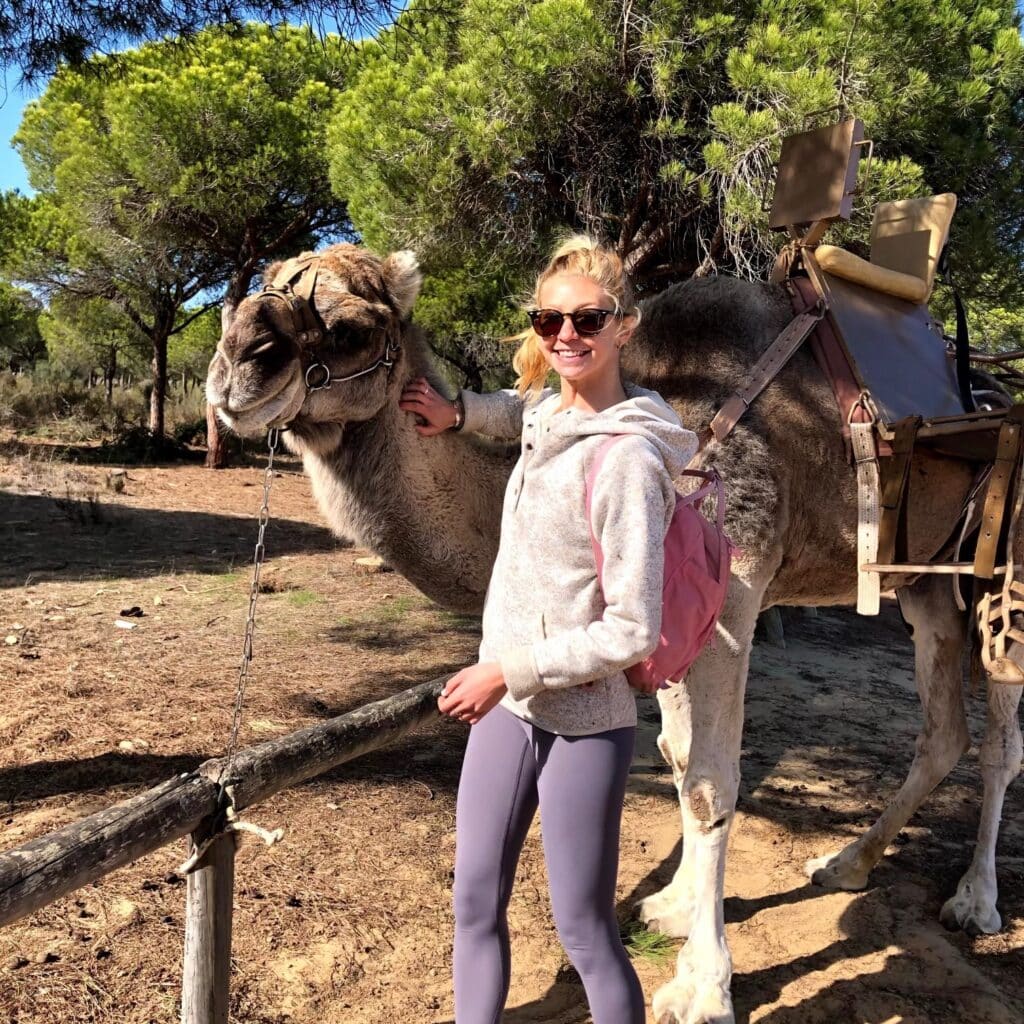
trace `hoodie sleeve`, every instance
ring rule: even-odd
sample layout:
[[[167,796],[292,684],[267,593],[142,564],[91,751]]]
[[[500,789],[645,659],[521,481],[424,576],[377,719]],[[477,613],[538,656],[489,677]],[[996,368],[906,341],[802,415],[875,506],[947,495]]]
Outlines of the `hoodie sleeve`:
[[[618,442],[608,453],[595,484],[592,500],[592,522],[604,555],[602,586],[606,606],[601,617],[589,624],[507,651],[499,659],[510,695],[518,701],[548,689],[571,687],[621,671],[648,656],[657,646],[660,634],[665,531],[675,502],[675,492],[660,453],[643,437]]]
[[[464,430],[481,433],[497,438],[517,438],[521,435],[523,414],[526,399],[513,388],[482,394],[463,389],[460,393],[465,411]]]

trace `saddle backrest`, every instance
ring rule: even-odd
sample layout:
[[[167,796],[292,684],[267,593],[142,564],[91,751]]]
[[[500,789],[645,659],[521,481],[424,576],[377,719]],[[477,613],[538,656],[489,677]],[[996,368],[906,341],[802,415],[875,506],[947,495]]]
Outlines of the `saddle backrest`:
[[[947,193],[934,196],[881,203],[876,207],[871,233],[870,263],[874,265],[918,278],[926,283],[925,302],[931,294],[939,260],[948,237],[957,202],[956,194]]]
[[[769,221],[770,228],[782,230],[795,226],[850,218],[861,151],[865,144],[863,123],[857,119],[849,119],[839,123],[786,137],[782,142]]]

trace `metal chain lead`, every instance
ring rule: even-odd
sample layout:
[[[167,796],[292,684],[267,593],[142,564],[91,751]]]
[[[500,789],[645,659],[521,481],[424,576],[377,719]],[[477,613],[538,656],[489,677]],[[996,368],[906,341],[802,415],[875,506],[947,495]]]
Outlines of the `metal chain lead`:
[[[264,476],[263,499],[258,518],[258,533],[253,562],[253,575],[250,588],[248,612],[234,703],[232,724],[226,759],[218,777],[219,783],[230,769],[235,751],[240,727],[249,666],[253,655],[253,638],[255,627],[255,612],[258,595],[261,569],[265,558],[264,536],[269,519],[269,498],[273,476],[273,463],[280,439],[280,428],[271,428],[267,435],[268,457]]]

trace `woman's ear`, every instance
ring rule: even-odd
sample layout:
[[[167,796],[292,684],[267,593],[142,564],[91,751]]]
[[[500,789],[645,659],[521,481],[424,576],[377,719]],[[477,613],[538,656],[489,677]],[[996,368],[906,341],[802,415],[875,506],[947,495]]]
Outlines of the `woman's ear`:
[[[637,316],[633,315],[626,315],[622,319],[618,330],[616,334],[616,347],[619,349],[630,342],[635,331],[639,321]]]

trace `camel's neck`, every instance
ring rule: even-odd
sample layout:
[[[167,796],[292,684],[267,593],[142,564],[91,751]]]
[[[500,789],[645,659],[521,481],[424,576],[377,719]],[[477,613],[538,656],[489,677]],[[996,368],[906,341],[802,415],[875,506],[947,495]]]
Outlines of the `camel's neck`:
[[[414,430],[412,417],[391,400],[372,421],[346,425],[337,445],[318,453],[307,449],[302,454],[318,503],[334,530],[373,550],[428,596],[450,608],[467,611],[481,610],[498,542],[502,496],[517,452],[505,445],[490,445],[477,438],[449,432],[423,439]]]

